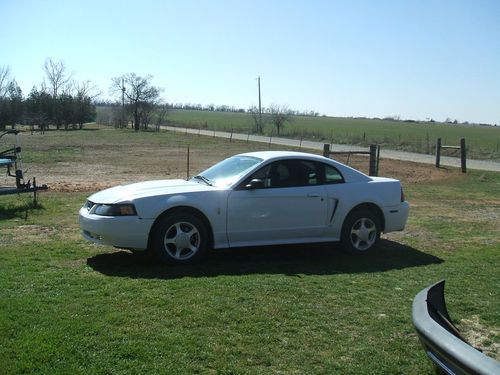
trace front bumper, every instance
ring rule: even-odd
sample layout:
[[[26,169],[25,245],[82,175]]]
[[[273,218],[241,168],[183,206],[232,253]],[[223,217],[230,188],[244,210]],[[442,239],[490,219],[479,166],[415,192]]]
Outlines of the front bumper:
[[[101,216],[89,213],[86,208],[82,207],[79,212],[79,219],[82,235],[85,239],[101,245],[108,245],[118,247],[136,249],[147,249],[149,233],[154,221],[153,219],[142,219],[137,216]]]
[[[426,354],[440,372],[444,374],[470,375],[475,374],[487,375],[500,374],[500,363],[493,358],[487,356],[467,343],[453,323],[447,311],[444,293],[444,280],[441,281],[422,290],[415,296],[412,307],[412,317],[415,328]]]

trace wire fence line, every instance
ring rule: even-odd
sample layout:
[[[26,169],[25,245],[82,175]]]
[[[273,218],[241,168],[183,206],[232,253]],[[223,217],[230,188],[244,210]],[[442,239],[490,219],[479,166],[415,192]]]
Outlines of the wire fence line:
[[[169,131],[213,137],[224,138],[228,139],[229,141],[236,140],[248,142],[255,142],[266,143],[270,145],[278,145],[297,148],[307,150],[323,151],[324,143],[330,143],[331,150],[340,151],[365,151],[366,147],[355,145],[351,145],[332,143],[321,141],[314,141],[303,139],[287,138],[270,135],[257,135],[249,133],[239,133],[232,131],[223,131],[212,129],[195,128],[163,125],[162,129]],[[399,160],[429,164],[435,164],[435,156],[433,153],[429,154],[387,149],[382,146],[380,153],[380,157],[390,159]],[[488,160],[473,160],[468,160],[468,168],[473,169],[500,172],[500,162]],[[441,156],[441,165],[460,168],[460,157],[448,156]]]
[[[294,139],[298,142],[308,140],[314,142],[347,145],[353,145],[361,147],[367,147],[371,144],[379,144],[383,148],[431,155],[435,153],[437,137],[428,132],[423,136],[403,134],[395,132],[388,135],[374,134],[368,130],[364,131],[355,131],[351,132],[332,129],[330,132],[319,132],[315,130],[299,129],[290,127],[284,129],[280,136],[290,139]],[[474,140],[469,137],[466,144],[468,156],[473,159],[500,161],[500,137],[494,137],[486,144]],[[229,124],[217,126],[206,122],[201,124],[197,123],[185,123],[171,122],[166,124],[175,127],[196,129],[199,132],[205,131],[214,132],[223,132],[227,133],[236,132],[247,136],[252,135],[258,135],[250,128],[243,127],[236,125],[234,127]],[[445,136],[440,136],[445,144],[454,144],[459,145],[460,137],[455,139],[450,136]],[[259,134],[265,137],[275,137],[274,129],[267,129],[265,134]],[[452,152],[448,156],[453,156]]]

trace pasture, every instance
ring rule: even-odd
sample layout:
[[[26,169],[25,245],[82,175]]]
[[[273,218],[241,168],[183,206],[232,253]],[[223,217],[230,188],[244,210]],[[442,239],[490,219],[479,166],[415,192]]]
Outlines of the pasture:
[[[88,195],[107,186],[146,179],[185,178],[185,152],[190,144],[192,174],[231,154],[253,150],[267,149],[267,145],[164,132],[137,132],[94,126],[84,130],[23,134],[24,162],[39,183],[48,183],[51,189],[40,197],[41,207],[33,207],[30,196],[0,197],[0,373],[74,374],[116,374],[149,373],[186,374],[433,374],[432,368],[420,346],[411,322],[411,301],[419,290],[444,277],[447,281],[446,296],[450,314],[467,337],[497,360],[500,355],[500,281],[499,277],[500,174],[471,171],[465,175],[454,169],[436,169],[428,165],[381,160],[380,175],[402,179],[411,211],[406,231],[384,236],[379,250],[361,257],[345,256],[336,246],[316,244],[212,251],[203,263],[185,267],[166,266],[124,250],[96,246],[81,239],[76,214]],[[366,159],[353,158],[351,165],[365,169]]]
[[[480,159],[500,159],[500,127],[421,122],[412,123],[399,121],[330,117],[294,116],[292,122],[285,125],[282,136],[294,138],[301,138],[332,143],[367,145],[374,143],[380,144],[385,148],[424,153],[433,152],[437,137],[443,138],[443,144],[458,145],[461,137],[466,137],[469,157]],[[172,110],[168,118],[171,123],[189,127],[224,131],[249,132],[254,128],[253,120],[250,114],[244,113],[215,112],[187,110]],[[276,131],[271,124],[266,124],[264,131],[268,135],[273,131],[276,136]]]

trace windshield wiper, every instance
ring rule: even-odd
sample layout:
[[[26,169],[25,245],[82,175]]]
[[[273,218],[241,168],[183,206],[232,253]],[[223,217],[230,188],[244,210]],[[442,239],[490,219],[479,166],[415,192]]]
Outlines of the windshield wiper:
[[[206,184],[210,186],[213,186],[212,182],[207,178],[206,177],[201,175],[197,175],[192,178],[203,181]]]

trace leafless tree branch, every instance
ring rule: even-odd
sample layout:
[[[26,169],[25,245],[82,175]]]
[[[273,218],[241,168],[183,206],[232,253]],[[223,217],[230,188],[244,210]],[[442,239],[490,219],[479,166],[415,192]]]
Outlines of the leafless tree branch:
[[[66,67],[62,61],[54,62],[50,57],[45,61],[44,68],[48,82],[52,89],[53,98],[57,98],[59,91],[65,87],[71,80],[71,76],[67,76],[66,71]]]
[[[122,76],[113,78],[112,81],[111,91],[115,93],[123,93],[132,109],[134,117],[134,126],[136,131],[140,130],[141,117],[149,123],[149,116],[145,115],[150,109],[150,107],[156,104],[160,95],[161,89],[151,84],[152,76],[148,75],[144,77],[139,76],[134,73],[129,73]]]
[[[2,98],[6,96],[8,89],[8,88],[10,81],[10,68],[7,66],[4,66],[0,67],[0,98]]]

